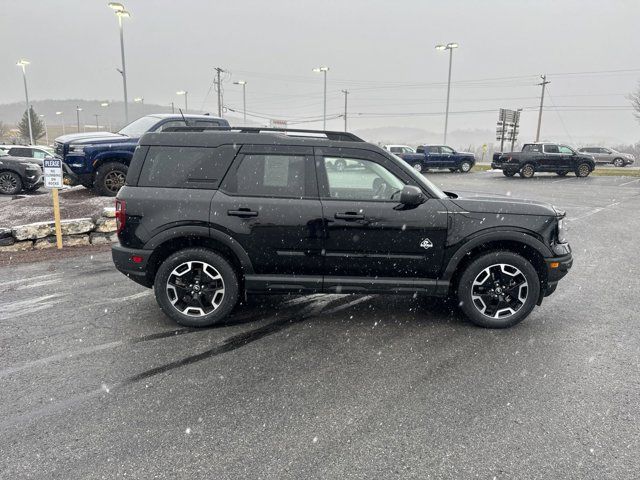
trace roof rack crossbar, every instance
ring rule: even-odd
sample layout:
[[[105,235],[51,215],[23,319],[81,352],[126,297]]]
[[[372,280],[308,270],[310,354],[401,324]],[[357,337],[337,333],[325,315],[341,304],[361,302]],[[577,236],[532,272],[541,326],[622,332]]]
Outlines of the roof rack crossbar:
[[[300,129],[279,128],[247,127],[208,126],[177,126],[164,129],[163,132],[193,132],[216,131],[235,131],[241,133],[256,133],[265,132],[288,133],[304,133],[325,135],[327,139],[338,141],[365,142],[361,138],[349,132],[327,131],[322,130]]]

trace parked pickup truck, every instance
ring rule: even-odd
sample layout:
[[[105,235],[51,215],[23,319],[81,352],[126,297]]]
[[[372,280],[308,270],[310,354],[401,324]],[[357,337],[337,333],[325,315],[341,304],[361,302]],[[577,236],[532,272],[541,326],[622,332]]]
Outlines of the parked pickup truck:
[[[532,178],[536,172],[554,172],[560,176],[564,176],[573,171],[577,177],[587,177],[595,168],[595,162],[593,156],[577,152],[569,146],[551,143],[531,143],[524,145],[521,152],[495,153],[493,157],[491,167],[502,170],[505,176],[512,177],[517,173],[524,178]]]
[[[476,162],[474,154],[467,152],[458,152],[449,146],[441,145],[422,145],[417,147],[415,153],[404,153],[397,155],[411,165],[416,171],[420,172],[425,171],[431,168],[447,168],[452,172],[458,171],[466,173],[469,172]]]
[[[143,134],[149,132],[159,132],[171,127],[180,127],[189,126],[199,127],[230,126],[225,119],[204,115],[157,114],[142,117],[127,125],[117,133],[103,132],[82,133],[65,135],[56,138],[54,146],[55,155],[62,158],[72,174],[75,183],[79,183],[88,188],[94,188],[98,194],[106,196],[115,196],[119,190],[124,184],[129,165],[138,141]]]

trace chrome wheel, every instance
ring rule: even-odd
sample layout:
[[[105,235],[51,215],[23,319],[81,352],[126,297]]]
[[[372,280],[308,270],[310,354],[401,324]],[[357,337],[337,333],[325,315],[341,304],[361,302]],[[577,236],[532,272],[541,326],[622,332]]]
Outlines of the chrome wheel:
[[[201,261],[189,261],[179,265],[170,273],[166,286],[166,292],[170,302],[177,311],[187,316],[198,317],[204,316],[216,310],[223,301],[225,293],[225,285],[221,275],[213,266]]]
[[[112,171],[108,173],[105,177],[104,183],[107,190],[117,193],[120,189],[125,183],[126,178],[126,174],[120,171]]]
[[[589,175],[590,171],[589,165],[585,163],[579,165],[577,172],[577,176],[580,177],[586,177]]]
[[[413,166],[414,169],[418,172],[422,172],[422,164],[418,163],[415,163]]]
[[[464,173],[468,173],[471,168],[471,164],[468,162],[464,162],[460,165],[460,170]]]
[[[507,318],[517,313],[526,302],[529,292],[529,286],[526,278],[522,271],[512,265],[502,263],[492,265],[482,270],[473,281],[471,292],[472,301],[477,310],[483,315],[491,318],[500,319]]]
[[[614,166],[619,168],[624,166],[624,163],[622,159],[618,158],[614,160],[613,164]]]

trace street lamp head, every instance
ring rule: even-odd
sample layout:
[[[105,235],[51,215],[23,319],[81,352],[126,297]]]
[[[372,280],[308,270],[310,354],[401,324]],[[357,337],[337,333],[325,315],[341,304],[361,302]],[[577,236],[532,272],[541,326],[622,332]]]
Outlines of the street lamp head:
[[[142,97],[136,97],[135,99],[134,97],[134,102],[137,103],[143,102],[144,100],[144,98]]]
[[[438,50],[445,50],[447,47],[445,45],[439,44],[435,46],[435,49]]]
[[[116,2],[110,2],[109,1],[108,6],[116,12],[120,12],[125,11],[125,8],[123,4]]]
[[[175,93],[178,95],[185,95],[189,92],[182,90],[178,91]]]
[[[448,43],[446,47],[448,49],[454,49],[459,47],[459,44],[454,42],[450,43]]]
[[[99,105],[102,107],[107,107],[111,105],[107,102],[103,102]]]
[[[232,82],[236,85],[246,85],[247,83],[246,81],[240,80],[241,81]]]
[[[30,64],[30,62],[29,61],[24,59],[20,59],[17,63],[16,65],[24,68],[25,66]]]
[[[79,112],[83,110],[81,107],[77,107],[76,110],[77,111]]]
[[[61,115],[64,113],[62,111],[58,111],[54,113],[57,115]]]
[[[318,73],[322,72],[326,72],[329,71],[329,67],[323,66],[322,67],[318,67],[313,69],[314,72]]]

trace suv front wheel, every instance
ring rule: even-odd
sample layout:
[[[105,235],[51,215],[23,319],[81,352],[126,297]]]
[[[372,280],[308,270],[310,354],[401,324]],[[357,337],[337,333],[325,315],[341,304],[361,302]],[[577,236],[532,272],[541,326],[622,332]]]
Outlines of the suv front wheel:
[[[202,248],[191,248],[178,251],[166,259],[159,268],[155,277],[154,288],[156,299],[162,310],[166,314],[180,325],[195,327],[205,327],[219,323],[231,312],[238,300],[239,285],[237,276],[233,268],[227,260],[213,251]]]
[[[489,328],[504,328],[512,326],[518,323],[528,316],[536,304],[540,291],[540,282],[537,272],[530,262],[518,254],[507,251],[494,251],[481,256],[474,260],[463,273],[458,284],[458,298],[461,308],[468,318],[476,325]]]

